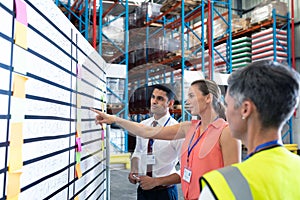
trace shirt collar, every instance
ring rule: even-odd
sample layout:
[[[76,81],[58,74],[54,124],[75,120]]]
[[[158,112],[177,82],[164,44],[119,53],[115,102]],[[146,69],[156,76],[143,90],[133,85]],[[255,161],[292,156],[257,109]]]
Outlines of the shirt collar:
[[[170,116],[170,115],[168,112],[166,115],[162,117],[158,120],[155,121],[157,121],[159,126],[163,126]],[[154,118],[153,116],[153,120],[156,120]]]

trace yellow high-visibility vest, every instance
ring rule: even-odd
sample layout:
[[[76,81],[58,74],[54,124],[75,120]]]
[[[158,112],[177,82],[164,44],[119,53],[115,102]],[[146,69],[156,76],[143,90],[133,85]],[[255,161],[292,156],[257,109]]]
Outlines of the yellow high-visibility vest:
[[[282,199],[291,200],[300,199],[300,156],[292,153],[282,146],[275,147],[258,152],[245,161],[231,166],[209,172],[200,178],[200,189],[204,189],[204,186],[208,186],[212,192],[216,199],[235,200],[233,199],[242,200],[252,200],[250,199],[259,200],[284,200]]]

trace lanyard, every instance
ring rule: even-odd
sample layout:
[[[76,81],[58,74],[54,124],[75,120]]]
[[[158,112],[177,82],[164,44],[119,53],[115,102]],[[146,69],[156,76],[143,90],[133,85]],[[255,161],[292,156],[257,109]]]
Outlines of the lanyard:
[[[245,160],[246,160],[252,156],[256,153],[262,150],[270,147],[281,146],[283,145],[278,141],[280,140],[274,140],[258,145],[255,149],[255,150],[248,155],[246,156]]]
[[[152,148],[154,141],[152,138],[148,140],[150,140],[149,143],[150,141],[150,145]],[[165,127],[168,123],[169,122],[171,117],[169,117],[167,121],[165,123],[163,127]]]
[[[194,138],[196,132],[200,126],[201,124],[201,120],[200,122],[197,126],[189,143],[188,149],[187,162],[188,164],[189,162],[189,157],[193,149],[197,144],[200,140],[204,134],[204,133],[207,129],[200,135],[192,146],[191,145],[192,142]]]
[[[163,127],[165,127],[168,123],[170,120],[170,116],[167,121],[165,123]]]

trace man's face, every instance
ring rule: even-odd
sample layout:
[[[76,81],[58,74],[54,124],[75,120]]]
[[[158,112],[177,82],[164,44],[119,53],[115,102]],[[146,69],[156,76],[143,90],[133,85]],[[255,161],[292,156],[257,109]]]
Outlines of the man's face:
[[[228,120],[230,131],[231,129],[232,136],[238,139],[243,139],[243,136],[246,130],[245,131],[245,127],[246,129],[244,121],[242,118],[241,112],[241,108],[240,106],[236,108],[235,105],[235,101],[227,92],[225,98],[226,113],[225,111],[227,122]]]
[[[167,96],[166,92],[162,90],[157,89],[155,88],[152,93],[151,100],[151,112],[155,115],[162,115],[167,113],[168,112],[168,108],[172,105]]]

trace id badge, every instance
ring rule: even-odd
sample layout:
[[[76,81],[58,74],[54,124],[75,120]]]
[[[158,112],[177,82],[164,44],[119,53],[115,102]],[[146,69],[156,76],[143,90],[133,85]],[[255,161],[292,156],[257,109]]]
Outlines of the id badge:
[[[189,183],[190,183],[192,172],[190,169],[186,168],[184,168],[183,180]]]
[[[155,155],[151,154],[149,155],[147,155],[147,165],[152,165],[156,164],[155,157]]]

